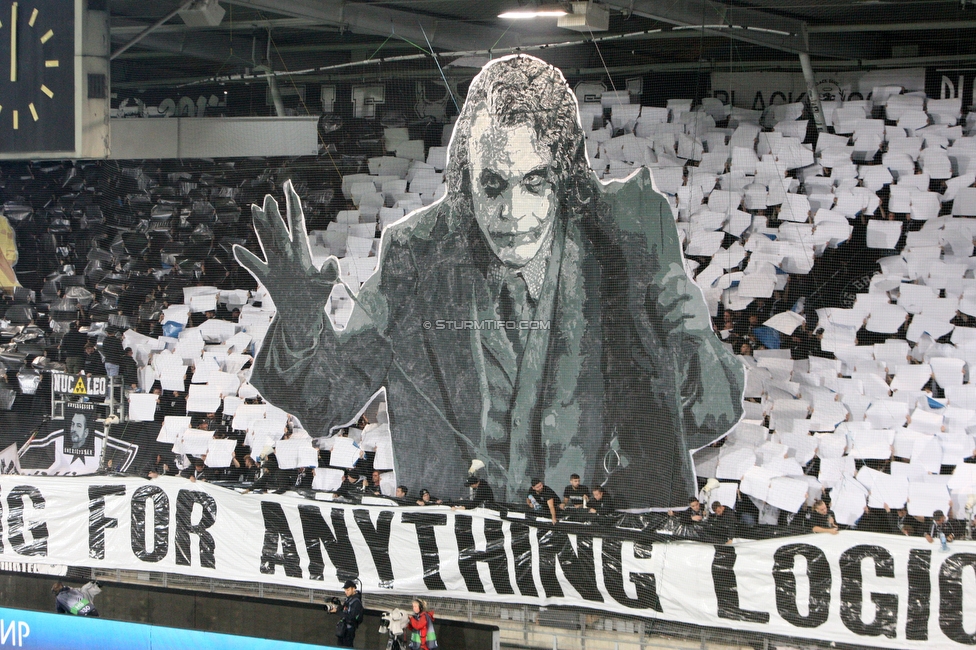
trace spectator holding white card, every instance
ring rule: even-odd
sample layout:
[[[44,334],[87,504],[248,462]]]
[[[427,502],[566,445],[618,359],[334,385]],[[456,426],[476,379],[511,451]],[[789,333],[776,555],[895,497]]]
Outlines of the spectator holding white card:
[[[828,508],[827,504],[822,500],[817,500],[814,504],[813,509],[808,520],[808,525],[812,533],[819,533],[838,534],[839,529],[834,519],[834,515]]]
[[[886,513],[888,521],[888,528],[884,532],[909,536],[913,536],[915,530],[912,524],[917,524],[914,518],[908,515],[907,508],[903,506],[892,512],[888,504],[884,504],[884,509]]]

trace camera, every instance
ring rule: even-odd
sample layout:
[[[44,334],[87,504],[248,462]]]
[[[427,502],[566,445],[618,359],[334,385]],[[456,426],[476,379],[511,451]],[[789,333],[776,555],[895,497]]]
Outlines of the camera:
[[[335,607],[336,609],[340,609],[342,605],[340,599],[336,597],[332,597],[326,600],[326,606],[329,608]]]
[[[386,613],[386,611],[382,612],[380,618],[380,626],[379,630],[380,634],[387,634],[392,638],[398,638],[404,631],[408,617],[408,613],[401,609],[394,609]],[[395,646],[388,646],[388,650],[401,647],[399,643]]]

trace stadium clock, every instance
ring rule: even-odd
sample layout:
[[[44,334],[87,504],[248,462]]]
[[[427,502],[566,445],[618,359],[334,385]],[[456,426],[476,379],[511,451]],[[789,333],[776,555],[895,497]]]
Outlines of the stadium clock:
[[[109,152],[109,54],[110,42],[107,0],[0,0],[0,159],[105,158]]]

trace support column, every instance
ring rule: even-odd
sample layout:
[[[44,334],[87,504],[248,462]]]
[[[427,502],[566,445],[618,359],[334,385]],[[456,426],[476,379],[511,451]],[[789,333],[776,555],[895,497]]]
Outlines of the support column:
[[[826,131],[826,126],[819,94],[816,87],[816,83],[810,59],[809,54],[802,51],[799,55],[802,70],[807,86],[807,93],[809,100],[811,110],[816,126],[818,132],[822,132]]]
[[[277,116],[280,117],[285,117],[285,111],[282,99],[272,65],[271,50],[272,41],[270,29],[269,31],[266,51],[267,80]]]

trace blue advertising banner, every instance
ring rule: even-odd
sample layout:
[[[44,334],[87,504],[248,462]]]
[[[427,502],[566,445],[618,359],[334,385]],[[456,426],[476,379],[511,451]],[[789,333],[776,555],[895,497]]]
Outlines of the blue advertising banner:
[[[93,618],[78,617],[6,608],[0,608],[0,648],[11,647],[39,650],[63,650],[67,647],[77,650],[147,650],[192,647],[199,650],[320,650],[330,646],[325,646],[156,626]]]

